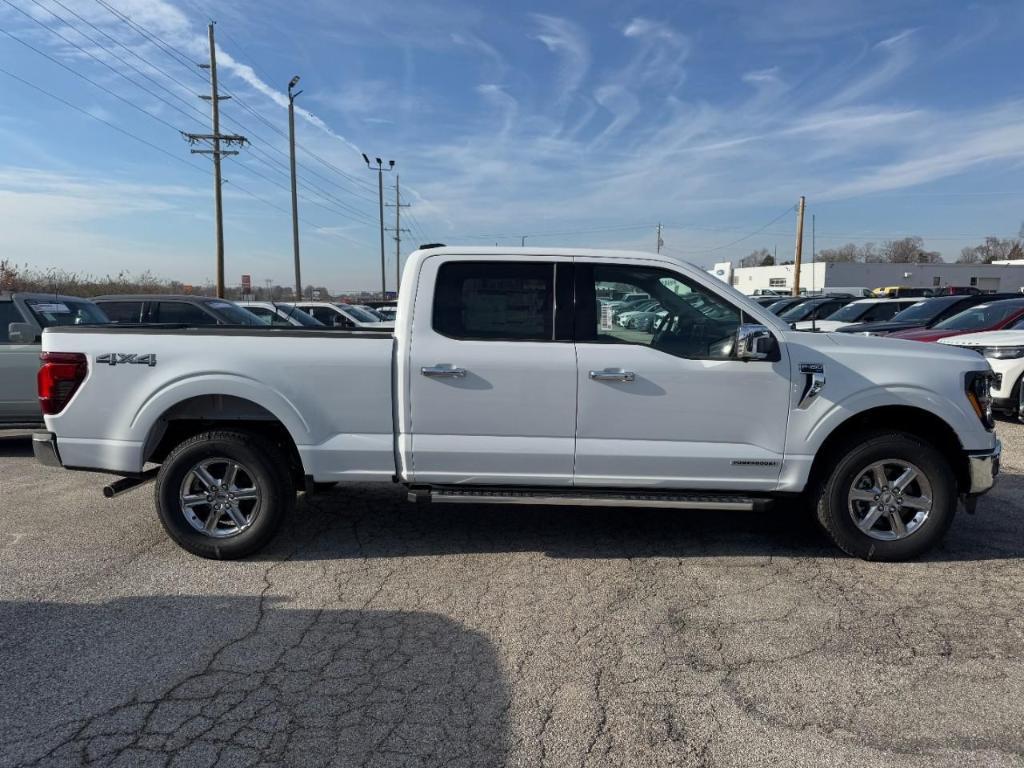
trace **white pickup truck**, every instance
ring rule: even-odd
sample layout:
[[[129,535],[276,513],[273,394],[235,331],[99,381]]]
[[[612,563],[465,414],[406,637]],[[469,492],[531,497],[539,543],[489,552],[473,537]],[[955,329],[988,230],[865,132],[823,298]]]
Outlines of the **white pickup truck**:
[[[40,395],[48,431],[35,435],[35,453],[45,463],[122,475],[105,490],[109,496],[155,476],[157,512],[168,534],[189,552],[212,558],[242,557],[265,545],[294,504],[297,489],[313,490],[321,483],[373,481],[404,484],[411,499],[471,503],[582,505],[695,508],[738,510],[806,500],[829,535],[848,554],[885,561],[915,557],[942,539],[960,502],[972,511],[978,496],[992,487],[1001,457],[990,411],[991,367],[973,351],[880,338],[792,331],[774,315],[698,268],[658,256],[631,252],[548,249],[435,248],[416,252],[407,260],[395,332],[270,328],[54,328],[44,332]],[[666,311],[648,330],[625,329],[613,322],[608,300],[631,293],[647,294]]]

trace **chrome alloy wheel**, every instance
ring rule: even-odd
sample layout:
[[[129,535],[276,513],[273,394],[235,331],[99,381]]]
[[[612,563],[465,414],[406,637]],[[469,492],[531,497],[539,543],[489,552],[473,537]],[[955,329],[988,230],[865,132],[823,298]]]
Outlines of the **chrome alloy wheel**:
[[[885,459],[871,464],[858,472],[848,494],[848,510],[854,523],[860,531],[872,538],[885,541],[901,540],[911,535],[923,525],[933,508],[932,490],[927,477],[918,467],[902,459]]]
[[[225,458],[209,458],[197,463],[186,474],[182,482],[179,495],[182,514],[192,527],[205,535],[216,538],[227,538],[242,533],[253,524],[260,510],[262,494],[251,471],[238,461]]]

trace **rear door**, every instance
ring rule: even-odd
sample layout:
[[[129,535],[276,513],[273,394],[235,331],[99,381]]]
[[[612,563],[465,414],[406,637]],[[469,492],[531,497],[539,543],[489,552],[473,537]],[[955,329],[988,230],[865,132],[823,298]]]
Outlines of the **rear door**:
[[[407,373],[408,401],[399,437],[402,453],[411,448],[411,465],[406,471],[415,482],[438,484],[543,485],[568,486],[572,483],[576,418],[576,356],[569,325],[572,285],[566,268],[572,263],[569,256],[505,261],[477,257],[439,255],[425,260],[418,275],[410,338],[400,342],[409,344]]]

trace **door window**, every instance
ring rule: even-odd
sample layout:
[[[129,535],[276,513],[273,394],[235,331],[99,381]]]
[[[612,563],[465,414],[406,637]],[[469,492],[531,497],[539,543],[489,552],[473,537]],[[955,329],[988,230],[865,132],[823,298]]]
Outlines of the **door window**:
[[[24,322],[17,308],[11,300],[6,302],[0,302],[0,343],[8,343],[9,339],[9,324],[12,323]]]
[[[262,323],[266,325],[279,326],[285,326],[290,325],[285,319],[280,317],[274,312],[267,308],[255,306],[246,306],[245,309],[259,318]]]
[[[102,302],[101,307],[103,311],[112,322],[117,323],[139,323],[141,315],[142,302],[120,301],[114,301],[110,302]]]
[[[524,341],[548,341],[554,338],[553,318],[555,270],[552,263],[498,262],[449,262],[440,267],[436,282],[433,311],[433,329],[442,335],[456,339]]]
[[[742,321],[742,312],[714,293],[667,270],[642,266],[577,264],[576,340],[580,342],[644,345],[675,356],[694,359],[727,359],[732,356],[735,334]],[[595,298],[613,291],[642,292],[651,296],[651,302],[634,309],[618,311],[617,303]]]
[[[158,307],[157,316],[154,322],[165,323],[171,323],[191,325],[217,325],[216,319],[193,304],[182,302],[172,302],[160,301]]]

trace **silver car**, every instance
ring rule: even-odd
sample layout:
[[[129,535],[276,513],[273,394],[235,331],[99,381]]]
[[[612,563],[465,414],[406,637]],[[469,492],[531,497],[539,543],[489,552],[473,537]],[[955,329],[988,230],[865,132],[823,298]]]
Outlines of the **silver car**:
[[[42,415],[38,401],[36,376],[40,365],[41,337],[43,329],[51,326],[105,324],[109,320],[98,306],[86,299],[50,293],[0,293],[0,428],[35,427],[42,424]]]

